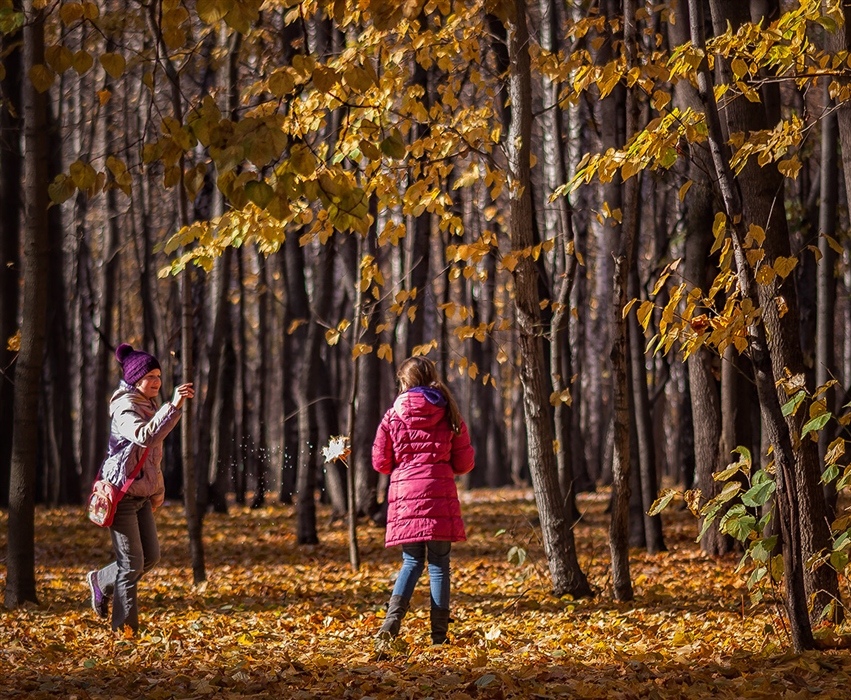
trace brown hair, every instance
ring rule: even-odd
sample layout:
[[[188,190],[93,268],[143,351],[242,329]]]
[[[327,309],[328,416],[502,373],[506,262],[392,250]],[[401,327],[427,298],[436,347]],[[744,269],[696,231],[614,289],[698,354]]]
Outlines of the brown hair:
[[[426,386],[438,389],[442,392],[447,401],[447,416],[454,434],[459,434],[461,430],[461,417],[456,401],[445,383],[440,380],[435,364],[430,360],[421,356],[416,356],[406,359],[399,367],[396,375],[399,383],[400,394],[418,386]]]

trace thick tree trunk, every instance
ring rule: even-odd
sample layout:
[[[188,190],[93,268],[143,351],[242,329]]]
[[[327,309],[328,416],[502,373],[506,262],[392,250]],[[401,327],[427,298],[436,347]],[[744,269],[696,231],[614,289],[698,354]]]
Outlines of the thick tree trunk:
[[[299,418],[299,455],[297,479],[297,544],[318,544],[315,495],[317,474],[316,460],[319,448],[314,411],[317,394],[315,377],[320,365],[320,343],[324,341],[324,329],[334,289],[333,273],[335,243],[333,239],[320,246],[315,261],[313,295],[298,384]]]
[[[789,619],[793,647],[798,651],[812,647],[814,642],[807,607],[807,598],[804,583],[804,557],[801,531],[806,513],[799,505],[795,477],[795,458],[788,425],[782,416],[769,349],[766,339],[766,326],[758,322],[749,329],[749,348],[766,432],[773,448],[777,477],[777,498],[783,545],[783,556],[786,596],[785,602]],[[698,70],[699,94],[704,105],[713,163],[728,219],[733,224],[732,237],[739,285],[743,295],[756,305],[760,303],[762,295],[757,286],[743,247],[747,220],[730,168],[708,63],[705,58]],[[705,51],[702,5],[696,0],[689,0],[690,22],[692,42],[697,49]],[[730,12],[718,14],[723,18],[729,18]],[[779,330],[769,326],[768,333]]]
[[[774,163],[761,167],[751,158],[737,178],[745,225],[757,224],[765,228],[766,236],[763,246],[765,257],[762,263],[773,267],[776,258],[792,256],[783,195],[783,177]],[[801,350],[797,292],[791,275],[784,280],[778,277],[765,284],[757,284],[758,305],[763,309],[763,318],[775,381],[784,377],[787,371],[794,375],[807,376]],[[824,548],[831,546],[829,527],[826,520],[824,496],[820,484],[821,469],[819,464],[817,443],[805,438],[794,453],[795,466],[790,486],[801,515],[802,558],[804,562]],[[776,122],[761,104],[742,100],[733,100],[725,111],[729,133],[757,131],[774,127]],[[837,574],[831,567],[823,566],[813,570],[805,570],[807,595],[812,597],[811,613],[813,621],[820,619],[822,610],[839,596]],[[734,30],[752,18],[737,0],[711,0],[714,25],[730,22]],[[796,415],[786,417],[788,435],[798,435],[808,412],[800,409]],[[720,62],[726,82],[730,82],[730,70],[725,60]],[[786,301],[786,309],[782,314],[776,301],[780,297]],[[775,85],[763,87],[768,93],[779,88]]]
[[[5,35],[0,43],[6,75],[0,85],[3,103],[0,107],[0,172],[0,200],[3,204],[4,214],[0,220],[0,507],[8,506],[12,443],[13,439],[14,371],[15,353],[7,348],[8,341],[18,330],[20,255],[20,215],[22,207],[22,176],[23,162],[21,148],[22,127],[21,110],[22,69],[20,35]]]
[[[48,169],[46,124],[47,108],[47,95],[37,91],[29,78],[24,76],[22,94],[25,142],[24,153],[24,252],[23,259],[24,279],[21,339],[15,377],[14,415],[9,496],[8,537],[6,552],[6,580],[4,603],[7,608],[15,608],[27,601],[37,602],[35,582],[35,551],[34,508],[38,434],[38,404],[46,322],[48,259]],[[42,11],[34,9],[32,0],[24,0],[26,21],[23,31],[23,75],[28,76],[33,67],[44,63],[44,16]]]
[[[702,494],[702,505],[720,492],[722,486],[711,475],[718,469],[721,431],[720,389],[715,370],[718,366],[719,358],[706,348],[700,348],[689,356],[687,362],[693,431],[694,485]],[[707,271],[713,237],[711,227],[714,216],[714,197],[710,175],[714,167],[710,157],[704,148],[697,147],[690,150],[688,179],[694,182],[687,199],[685,254],[684,276],[690,287],[700,288],[705,294],[711,283]],[[703,107],[696,89],[687,81],[679,81],[676,87],[675,98],[679,106],[700,111]],[[728,551],[729,541],[717,528],[710,528],[700,542],[703,551],[712,555],[721,555]],[[689,41],[688,8],[683,5],[684,20],[668,26],[671,43],[678,46]],[[702,529],[702,519],[698,526]]]
[[[552,430],[540,327],[540,310],[537,283],[538,269],[530,257],[522,257],[514,270],[516,315],[519,328],[519,344],[522,361],[520,371],[526,420],[530,469],[541,522],[545,550],[552,579],[553,592],[557,595],[571,594],[576,597],[590,595],[590,587],[578,563],[572,529],[561,495],[552,447]],[[530,152],[532,116],[531,111],[531,78],[525,0],[515,0],[506,25],[510,60],[509,95],[513,107],[507,141],[507,151],[510,175],[510,226],[512,250],[519,251],[530,247],[533,243],[531,224]]]
[[[629,350],[627,322],[622,313],[627,301],[629,271],[633,264],[635,242],[639,227],[638,207],[639,181],[636,176],[627,180],[623,186],[624,194],[623,223],[619,250],[616,257],[611,309],[613,341],[611,351],[613,391],[614,430],[612,471],[614,497],[610,530],[610,544],[614,595],[616,600],[631,600],[633,596],[629,570],[628,545],[628,513],[630,490],[629,382],[628,377]],[[636,64],[636,8],[633,0],[624,0],[624,46],[628,71]],[[626,140],[630,139],[637,129],[638,110],[634,88],[629,88],[626,97]]]
[[[53,506],[81,502],[81,488],[73,442],[73,414],[70,390],[72,384],[68,321],[70,311],[66,302],[66,262],[64,248],[64,232],[61,208],[53,206],[48,211],[49,264],[48,283],[48,298],[53,300],[47,315],[42,391],[42,436],[44,440],[44,488],[42,492],[45,502]],[[60,127],[48,113],[49,153],[48,179],[52,180],[62,169]]]

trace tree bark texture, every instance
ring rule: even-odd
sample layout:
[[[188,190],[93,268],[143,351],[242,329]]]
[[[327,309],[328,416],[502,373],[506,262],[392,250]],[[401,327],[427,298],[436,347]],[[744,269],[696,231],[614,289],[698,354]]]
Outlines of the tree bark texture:
[[[754,367],[754,374],[766,432],[773,448],[777,474],[777,500],[782,533],[786,602],[793,647],[798,651],[812,647],[814,642],[807,607],[807,600],[804,582],[804,563],[801,529],[801,510],[796,497],[795,460],[789,429],[781,413],[769,349],[766,339],[766,327],[760,322],[749,328],[750,340],[750,354]],[[746,229],[742,204],[730,168],[708,64],[705,58],[698,70],[698,90],[704,105],[709,137],[709,146],[719,187],[727,215],[732,224],[733,242],[739,285],[743,295],[756,305],[760,302],[752,271],[744,253],[743,243]],[[705,51],[702,5],[696,0],[689,0],[690,23],[692,42],[695,47]]]
[[[543,532],[544,545],[552,579],[553,591],[556,595],[570,594],[576,597],[590,595],[590,587],[578,563],[573,535],[561,495],[552,447],[552,429],[544,365],[536,264],[528,257],[522,257],[514,271],[516,317],[519,328],[519,347],[522,360],[520,374],[523,392],[530,469]],[[524,250],[533,244],[531,225],[530,153],[531,127],[531,80],[525,0],[515,0],[506,25],[510,60],[509,94],[512,106],[507,146],[510,175],[510,226],[512,250]]]
[[[821,160],[820,165],[821,197],[819,212],[819,231],[818,248],[821,254],[817,275],[817,308],[816,333],[815,388],[821,387],[837,375],[835,352],[836,272],[837,255],[828,239],[836,236],[837,207],[839,184],[837,161],[838,138],[837,119],[834,102],[829,96],[829,83],[825,79],[823,91],[824,113],[821,122]],[[824,490],[828,520],[832,521],[835,515],[837,499],[835,481],[824,484]],[[823,429],[819,434],[819,467],[824,468],[824,459],[833,436],[831,430]],[[836,391],[832,388],[825,391],[822,397],[827,409],[836,415]]]
[[[755,159],[750,159],[737,178],[745,230],[751,224],[762,226],[766,233],[763,249],[766,253],[762,264],[774,265],[776,258],[792,256],[784,202],[783,177],[773,162],[761,168]],[[787,374],[807,376],[801,349],[797,293],[793,278],[790,274],[784,281],[777,277],[768,283],[755,285],[758,303],[763,310],[763,318],[775,382]],[[826,518],[825,502],[820,482],[821,473],[817,443],[808,437],[800,442],[794,452],[794,480],[790,485],[800,512],[803,562],[830,544],[830,533]],[[725,112],[729,133],[757,131],[774,127],[763,105],[742,99],[731,101]],[[807,595],[813,596],[811,610],[812,620],[819,620],[823,609],[839,596],[836,572],[827,566],[805,571]],[[752,20],[746,8],[734,0],[710,0],[714,24],[716,15],[731,23],[734,30],[743,23]],[[797,413],[786,417],[787,434],[797,436],[808,414],[803,405]],[[730,83],[730,72],[725,60],[720,63],[725,80]],[[785,393],[778,389],[781,394],[777,401],[786,402]],[[785,311],[781,312],[778,299],[785,301]]]
[[[34,9],[32,0],[24,0],[26,22],[23,31],[23,81],[22,94],[24,125],[24,208],[23,265],[24,283],[22,305],[23,326],[15,376],[14,414],[9,497],[8,531],[15,537],[8,537],[6,552],[6,583],[3,602],[7,608],[15,608],[27,601],[37,602],[35,579],[35,541],[34,518],[38,433],[38,404],[45,335],[47,300],[47,277],[49,268],[48,209],[47,187],[48,182],[47,133],[47,95],[37,91],[27,76],[33,67],[44,62],[44,11]]]
[[[648,513],[659,492],[658,483],[655,439],[647,379],[647,371],[644,348],[645,340],[635,313],[628,316],[629,330],[629,348],[631,368],[630,378],[634,409],[633,414],[638,452],[639,480],[641,511],[644,523],[645,545],[648,553],[652,555],[666,550],[662,527],[661,515],[650,516]],[[629,281],[631,298],[639,298],[639,288],[637,264],[633,255],[633,265]]]
[[[3,104],[0,108],[0,174],[0,197],[5,213],[0,222],[0,508],[8,505],[13,432],[14,380],[15,353],[8,349],[8,340],[16,334],[19,305],[20,259],[20,213],[22,209],[22,181],[23,159],[21,149],[21,138],[23,127],[21,104],[22,77],[24,73],[22,66],[20,36],[6,35],[0,42],[6,74],[0,85]]]

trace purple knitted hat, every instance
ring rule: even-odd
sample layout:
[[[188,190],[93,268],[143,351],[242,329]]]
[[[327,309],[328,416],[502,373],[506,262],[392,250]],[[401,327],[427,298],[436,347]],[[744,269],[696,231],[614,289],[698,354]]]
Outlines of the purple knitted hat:
[[[141,350],[134,350],[132,346],[126,343],[122,343],[116,349],[115,354],[118,361],[122,366],[124,381],[131,385],[134,385],[147,374],[154,369],[161,369],[158,360],[153,356]]]

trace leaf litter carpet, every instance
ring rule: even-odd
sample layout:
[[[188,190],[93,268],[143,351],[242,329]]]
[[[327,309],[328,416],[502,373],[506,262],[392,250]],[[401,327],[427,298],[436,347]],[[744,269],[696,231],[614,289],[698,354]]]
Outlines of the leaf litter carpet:
[[[430,647],[427,574],[421,580],[399,638],[387,653],[376,654],[373,643],[400,559],[400,551],[383,548],[383,530],[361,521],[358,532],[362,565],[356,574],[349,569],[346,524],[328,522],[329,511],[320,505],[320,545],[296,546],[294,506],[275,504],[256,510],[235,506],[228,515],[208,515],[203,526],[208,582],[193,587],[181,504],[171,503],[157,513],[162,551],[161,564],[140,582],[140,634],[134,639],[115,633],[90,610],[85,571],[108,563],[111,555],[108,533],[84,521],[80,507],[36,511],[38,604],[0,613],[0,697],[51,698],[350,698],[357,700],[396,698],[470,699],[547,698],[760,698],[790,700],[851,697],[851,655],[846,651],[791,653],[775,601],[751,607],[743,575],[734,573],[737,558],[716,560],[704,556],[694,543],[696,524],[688,513],[671,509],[663,515],[668,552],[651,557],[636,549],[630,556],[636,597],[632,603],[615,603],[611,596],[605,492],[579,496],[583,519],[575,529],[581,564],[598,594],[589,600],[552,597],[532,494],[519,489],[462,493],[469,540],[453,546],[451,646]],[[7,537],[7,514],[0,515],[0,537]]]

